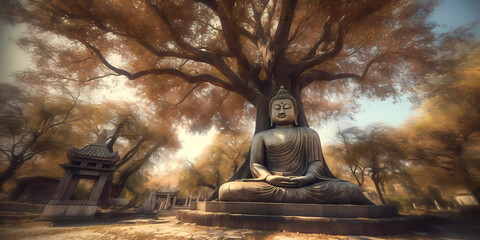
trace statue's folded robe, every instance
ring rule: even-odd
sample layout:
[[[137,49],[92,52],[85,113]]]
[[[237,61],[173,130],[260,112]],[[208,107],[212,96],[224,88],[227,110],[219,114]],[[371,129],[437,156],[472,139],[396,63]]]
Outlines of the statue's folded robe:
[[[304,127],[294,127],[291,135],[286,139],[284,143],[278,146],[270,147],[252,145],[252,150],[256,147],[262,147],[266,151],[263,153],[257,153],[253,150],[250,160],[254,162],[264,162],[266,166],[257,166],[251,165],[251,169],[252,175],[256,178],[250,179],[244,179],[226,183],[221,186],[219,193],[219,200],[226,201],[284,202],[297,203],[370,204],[372,203],[363,195],[361,188],[349,182],[337,179],[330,171],[326,164],[322,153],[320,140],[318,135],[314,130]],[[263,178],[259,178],[258,173],[255,169],[257,167],[264,167],[274,175],[289,176],[304,176],[307,174],[314,174],[316,178],[316,182],[310,185],[299,187],[277,187],[265,182]],[[265,158],[264,161],[255,161],[255,158]]]

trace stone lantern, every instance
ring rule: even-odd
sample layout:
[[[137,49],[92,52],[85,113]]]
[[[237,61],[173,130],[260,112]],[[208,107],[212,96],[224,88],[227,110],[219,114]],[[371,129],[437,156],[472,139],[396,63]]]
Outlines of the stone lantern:
[[[107,135],[105,130],[100,133],[96,142],[85,146],[79,149],[74,147],[67,151],[67,156],[70,163],[59,164],[65,169],[65,173],[60,182],[53,197],[44,210],[42,214],[42,218],[81,217],[93,217],[96,211],[99,199],[107,181],[111,176],[115,168],[115,163],[119,160],[119,156],[117,152],[110,152],[107,147],[106,141]],[[78,184],[81,179],[86,179],[91,181],[93,185],[88,198],[81,200],[73,199],[72,197]]]

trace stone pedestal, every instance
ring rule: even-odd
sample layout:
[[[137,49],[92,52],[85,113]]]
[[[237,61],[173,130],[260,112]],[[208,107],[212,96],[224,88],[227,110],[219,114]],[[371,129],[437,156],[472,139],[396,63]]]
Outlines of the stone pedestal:
[[[272,203],[246,202],[222,202],[198,202],[195,209],[177,211],[177,219],[183,222],[195,223],[200,225],[211,226],[219,226],[235,228],[245,228],[276,231],[286,231],[308,233],[317,233],[339,235],[371,235],[373,236],[407,234],[410,229],[416,225],[421,224],[422,218],[403,217],[398,215],[398,210],[394,206],[348,205],[306,204]]]

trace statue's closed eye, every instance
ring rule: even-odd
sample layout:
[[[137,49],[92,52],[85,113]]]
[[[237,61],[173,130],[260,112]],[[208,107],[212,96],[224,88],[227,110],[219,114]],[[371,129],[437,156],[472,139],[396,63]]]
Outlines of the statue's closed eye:
[[[291,107],[291,105],[290,104],[286,104],[282,107],[285,109],[290,109]]]
[[[282,107],[278,104],[277,104],[272,107],[276,110],[280,110],[281,108]]]

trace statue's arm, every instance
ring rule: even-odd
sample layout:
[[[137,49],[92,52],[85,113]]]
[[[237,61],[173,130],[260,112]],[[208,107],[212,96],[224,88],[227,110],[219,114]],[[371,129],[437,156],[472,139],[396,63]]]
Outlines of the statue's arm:
[[[320,139],[317,132],[312,129],[309,133],[313,139],[308,144],[307,148],[310,153],[309,155],[311,159],[306,159],[309,163],[306,172],[301,176],[293,178],[292,181],[296,181],[298,186],[303,186],[311,184],[319,181],[325,178],[323,173],[324,169],[324,164],[323,155],[321,149]]]
[[[312,155],[315,157],[312,162],[310,162],[307,168],[305,175],[310,181],[316,181],[324,179],[331,176],[328,176],[325,172],[326,168],[325,161],[323,157],[321,146],[321,142],[319,136],[317,132],[312,130],[313,137],[313,141],[312,143],[316,152]]]
[[[265,161],[264,157],[265,153],[265,146],[262,134],[256,134],[253,138],[251,147],[250,158],[250,167],[252,175],[254,178],[265,179],[268,175],[272,175],[271,174],[265,166]]]
[[[315,182],[321,179],[323,168],[324,166],[323,161],[317,160],[312,162],[308,165],[308,166],[305,176],[308,180],[308,182]]]

